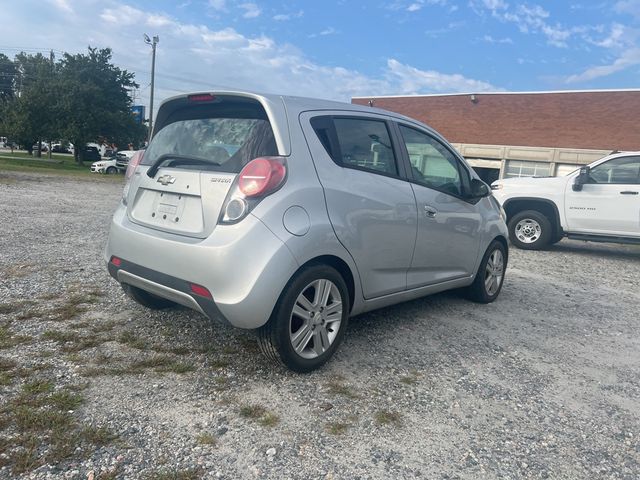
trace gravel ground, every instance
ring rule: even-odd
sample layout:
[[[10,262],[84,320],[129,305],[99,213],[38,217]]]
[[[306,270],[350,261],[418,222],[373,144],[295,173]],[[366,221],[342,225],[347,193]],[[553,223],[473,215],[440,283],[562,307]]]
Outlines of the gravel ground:
[[[512,251],[505,285],[499,300],[488,306],[470,303],[451,291],[351,319],[344,343],[328,366],[310,375],[297,375],[263,361],[252,333],[231,329],[183,308],[153,313],[128,300],[106,271],[101,258],[111,214],[120,198],[122,183],[104,177],[88,179],[0,172],[0,409],[0,478],[218,478],[315,479],[640,478],[640,339],[638,333],[640,298],[640,248],[563,241],[547,252]]]

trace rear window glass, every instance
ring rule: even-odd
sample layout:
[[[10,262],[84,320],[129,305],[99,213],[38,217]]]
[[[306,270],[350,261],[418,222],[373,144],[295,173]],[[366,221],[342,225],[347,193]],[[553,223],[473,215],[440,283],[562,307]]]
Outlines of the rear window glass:
[[[214,106],[204,110],[195,108],[178,112],[171,121],[156,133],[147,149],[142,164],[151,165],[162,155],[172,154],[209,161],[213,170],[237,173],[252,159],[264,156],[278,156],[276,143],[271,126],[263,111],[253,114],[245,108],[238,111],[236,116],[227,104],[219,113]],[[180,168],[202,168],[202,165],[181,165]]]

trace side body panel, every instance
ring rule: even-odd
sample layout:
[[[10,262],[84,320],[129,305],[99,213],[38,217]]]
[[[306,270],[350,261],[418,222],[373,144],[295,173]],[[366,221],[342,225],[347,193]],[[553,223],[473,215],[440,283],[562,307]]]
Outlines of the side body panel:
[[[312,156],[319,180],[324,190],[327,211],[336,236],[357,264],[364,298],[374,298],[406,289],[406,273],[410,266],[415,242],[417,219],[415,200],[411,187],[405,180],[340,166],[333,161],[318,138],[310,124],[310,118],[319,115],[346,115],[368,119],[387,120],[383,116],[341,111],[324,111],[320,112],[304,112],[300,115],[299,120]]]

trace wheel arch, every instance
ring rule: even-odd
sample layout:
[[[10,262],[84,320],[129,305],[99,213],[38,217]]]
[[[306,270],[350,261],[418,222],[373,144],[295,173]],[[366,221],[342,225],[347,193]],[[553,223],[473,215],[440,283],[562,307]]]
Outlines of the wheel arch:
[[[535,210],[546,216],[549,220],[553,228],[553,236],[561,235],[563,232],[560,218],[560,214],[556,203],[551,200],[532,197],[520,197],[516,198],[510,199],[504,203],[503,207],[507,215],[507,224],[513,216],[520,212],[528,210]]]

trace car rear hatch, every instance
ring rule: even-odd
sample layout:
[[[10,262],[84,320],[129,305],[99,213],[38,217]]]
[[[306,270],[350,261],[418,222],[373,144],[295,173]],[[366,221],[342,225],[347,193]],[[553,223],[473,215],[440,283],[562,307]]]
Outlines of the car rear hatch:
[[[278,155],[280,149],[289,146],[275,137],[268,111],[273,114],[273,108],[281,108],[255,96],[198,94],[180,97],[165,102],[159,110],[153,138],[132,178],[129,190],[126,194],[129,219],[134,223],[157,230],[197,238],[205,238],[211,234],[217,225],[227,195],[241,169],[254,158]]]

